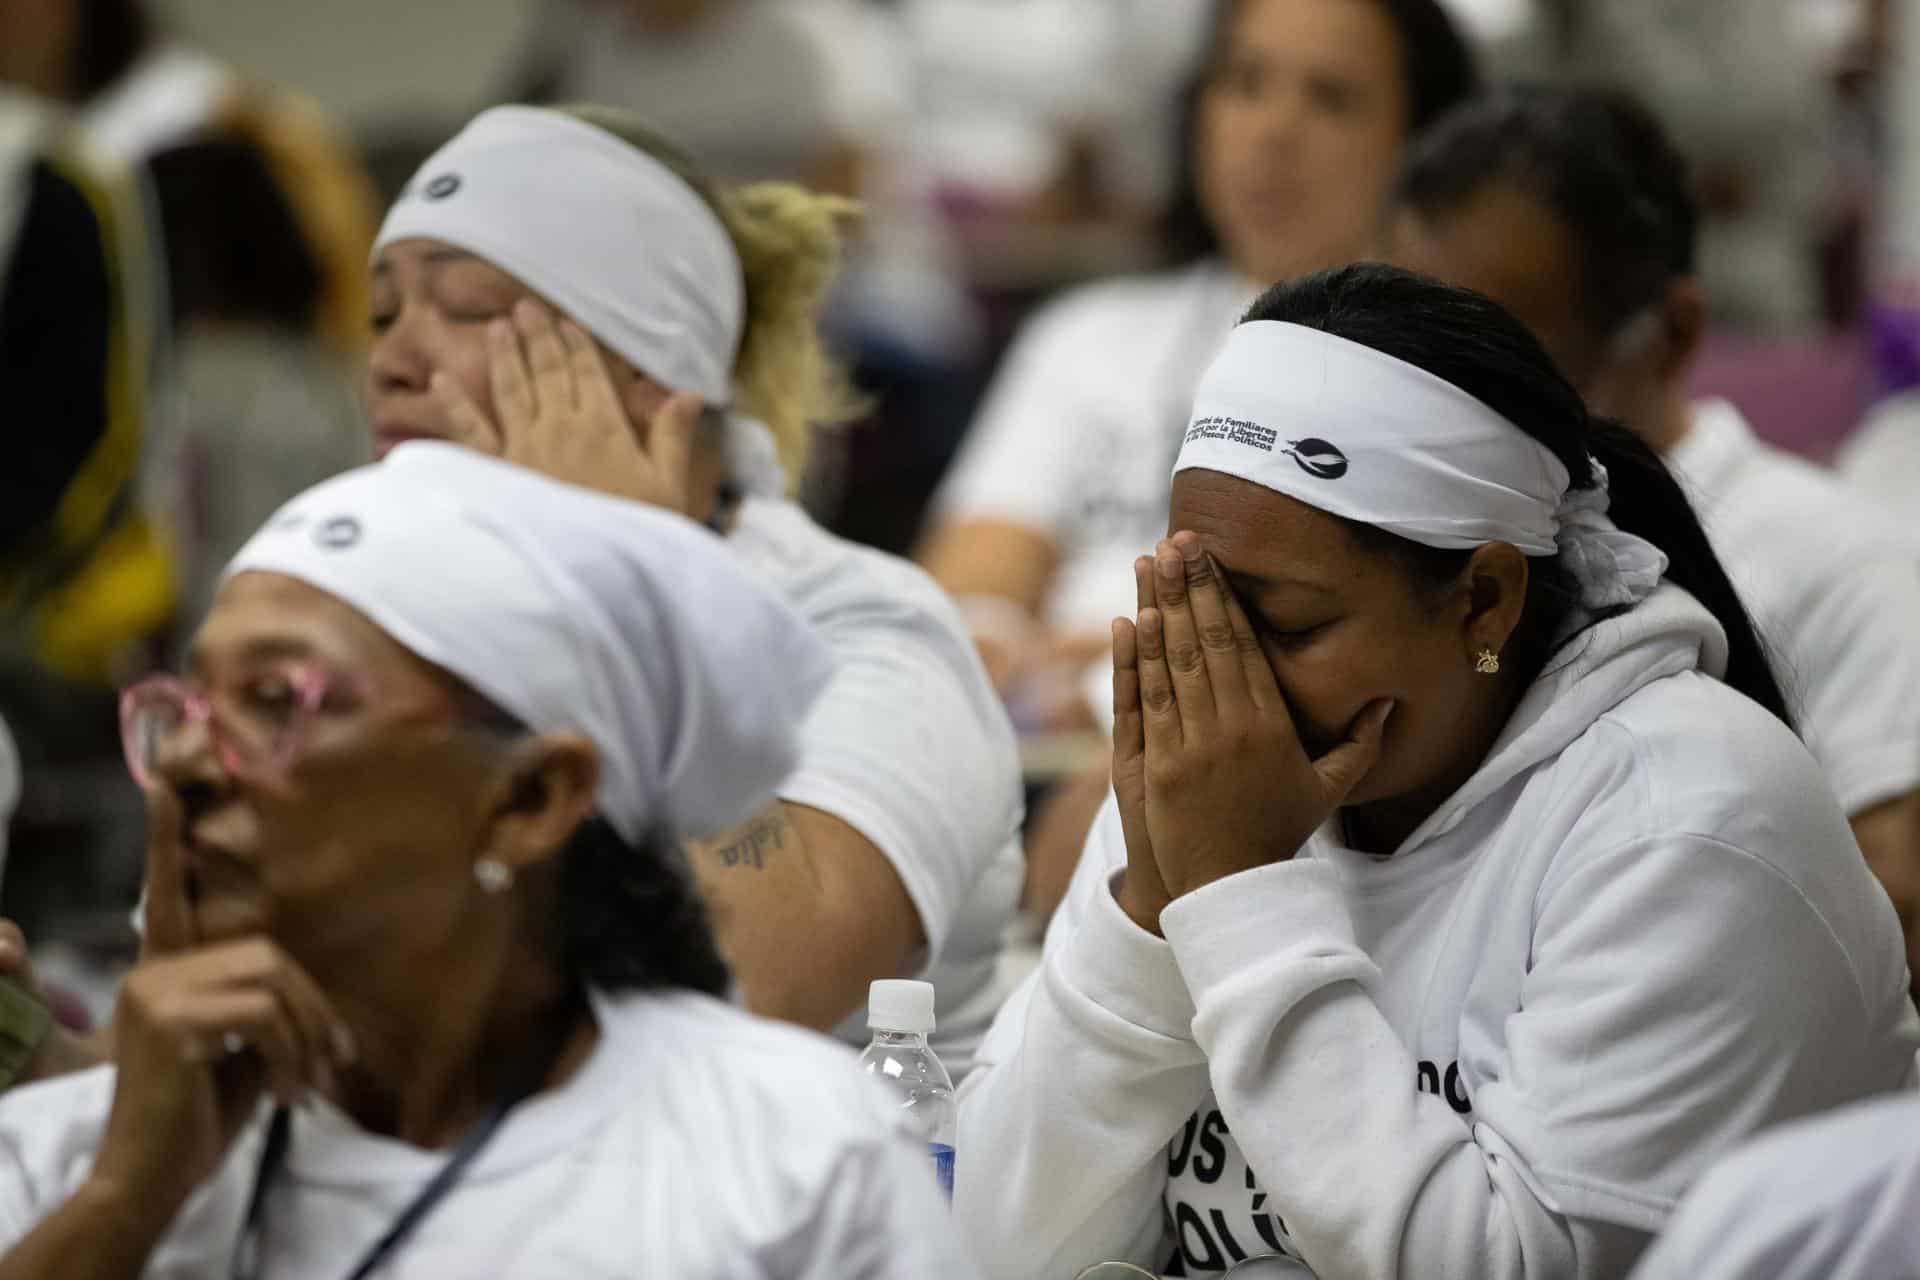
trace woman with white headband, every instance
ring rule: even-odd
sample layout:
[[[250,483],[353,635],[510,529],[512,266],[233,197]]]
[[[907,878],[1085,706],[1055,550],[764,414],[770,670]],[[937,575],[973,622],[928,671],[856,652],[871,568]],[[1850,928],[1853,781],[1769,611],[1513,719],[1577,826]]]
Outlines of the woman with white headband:
[[[960,1145],[1003,1157],[960,1167],[954,1208],[999,1277],[1064,1275],[1104,1259],[1211,1274],[1266,1254],[1264,1274],[1333,1278],[1622,1276],[1707,1161],[1753,1129],[1903,1084],[1920,1043],[1897,925],[1815,764],[1787,724],[1765,654],[1675,481],[1620,427],[1589,421],[1580,399],[1521,325],[1483,297],[1375,264],[1306,276],[1263,295],[1203,377],[1176,470],[1168,538],[1136,566],[1139,614],[1115,624],[1115,797],[1096,824],[1038,973],[1001,1012],[961,1098]]]
[[[150,804],[147,924],[155,952],[126,978],[114,1021],[116,1064],[15,1090],[0,1102],[0,1277],[46,1277],[633,1276],[960,1276],[941,1201],[921,1155],[889,1128],[889,1105],[837,1047],[726,1004],[726,974],[677,851],[677,838],[726,828],[762,806],[800,754],[800,720],[831,676],[831,659],[817,636],[710,534],[682,517],[595,495],[446,444],[418,444],[296,497],[236,557],[193,646],[186,680],[160,677],[127,691],[121,706],[128,761]]]
[[[845,409],[813,323],[835,266],[837,203],[786,185],[718,189],[667,143],[615,113],[507,107],[486,111],[424,165],[392,209],[377,240],[373,287],[375,330],[367,394],[377,450],[417,436],[445,438],[600,490],[674,507],[722,531],[755,575],[778,588],[826,637],[839,671],[805,726],[800,760],[764,813],[693,852],[693,865],[750,1008],[865,1041],[854,1021],[873,978],[924,975],[938,988],[941,1057],[960,1073],[1004,993],[992,980],[1000,933],[1019,893],[1021,796],[1013,734],[955,612],[933,583],[908,563],[833,539],[784,498],[804,463],[809,427]]]

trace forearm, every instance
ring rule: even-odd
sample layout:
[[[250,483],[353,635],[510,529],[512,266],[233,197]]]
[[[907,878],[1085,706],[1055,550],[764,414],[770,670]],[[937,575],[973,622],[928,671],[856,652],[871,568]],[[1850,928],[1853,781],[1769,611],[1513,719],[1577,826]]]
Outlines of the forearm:
[[[1467,1273],[1493,1280],[1591,1275],[1567,1222],[1540,1202],[1520,1176],[1513,1153],[1487,1149],[1445,1099],[1416,1089],[1417,1064],[1367,992],[1379,975],[1355,942],[1330,868],[1309,863],[1275,865],[1225,879],[1173,902],[1161,920],[1196,1000],[1195,1035],[1207,1056],[1214,1093],[1240,1147],[1310,1266],[1323,1278]]]
[[[1097,1260],[1123,1260],[1158,1266],[1168,1142],[1204,1099],[1208,1086],[1204,1059],[1189,1033],[1192,1008],[1166,945],[1128,922],[1102,884],[1101,896],[1067,937],[1051,939],[1044,965],[1002,1012],[961,1095],[954,1209],[965,1236],[976,1243],[989,1276],[1071,1275]]]
[[[123,1187],[91,1177],[60,1207],[11,1248],[0,1262],[0,1280],[137,1280],[178,1207],[159,1203],[136,1187]]]
[[[690,851],[697,881],[710,908],[721,947],[754,1013],[829,1031],[864,1004],[872,980],[908,974],[924,941],[917,912],[885,857],[843,824],[818,810],[778,803],[760,817],[720,839],[701,844]]]

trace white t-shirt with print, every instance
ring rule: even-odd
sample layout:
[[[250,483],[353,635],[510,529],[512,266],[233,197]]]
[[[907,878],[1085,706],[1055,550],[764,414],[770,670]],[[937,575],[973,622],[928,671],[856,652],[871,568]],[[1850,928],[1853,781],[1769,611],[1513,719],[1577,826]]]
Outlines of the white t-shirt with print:
[[[1634,1272],[1634,1280],[1897,1280],[1920,1276],[1920,1097],[1902,1092],[1772,1131],[1715,1167],[1683,1202],[1668,1229]]]
[[[1713,399],[1696,404],[1691,428],[1667,459],[1693,498],[1707,533],[1766,641],[1806,742],[1850,816],[1920,787],[1920,541],[1826,471],[1760,441],[1730,402]]]
[[[630,993],[594,1001],[602,1039],[572,1079],[516,1108],[463,1177],[381,1272],[383,1280],[625,1280],[642,1275],[691,1280],[969,1277],[975,1274],[951,1228],[927,1156],[892,1130],[890,1104],[843,1048],[809,1032],[752,1017],[707,997]],[[339,1280],[444,1164],[447,1156],[365,1133],[334,1108],[323,1104],[296,1110],[285,1163],[264,1204],[262,1274],[281,1280]],[[115,1083],[114,1068],[104,1067],[10,1092],[0,1099],[0,1252],[64,1202],[88,1174],[108,1117]],[[143,1271],[150,1280],[226,1280],[260,1158],[270,1108],[262,1106],[215,1175],[190,1198]]]
[[[1919,1036],[1898,924],[1814,762],[1786,727],[1712,676],[1725,666],[1725,634],[1697,601],[1669,585],[1629,612],[1587,627],[1556,653],[1476,772],[1386,859],[1343,847],[1331,823],[1294,857],[1223,879],[1178,899],[1160,916],[1164,939],[1137,928],[1114,903],[1110,882],[1127,857],[1113,803],[1098,818],[1069,894],[1048,932],[1043,963],[998,1017],[960,1098],[959,1147],[999,1157],[956,1170],[955,1215],[993,1277],[1064,1275],[1109,1258],[1205,1275],[1277,1245],[1301,1274],[1598,1280],[1624,1273],[1694,1179],[1728,1148],[1762,1128],[1910,1083]]]
[[[1111,619],[1135,608],[1132,562],[1165,535],[1173,467],[1200,375],[1255,294],[1222,262],[1208,261],[1177,271],[1087,285],[1052,304],[1029,321],[1007,356],[934,506],[939,520],[992,519],[1028,526],[1054,541],[1060,558],[1044,619],[1060,631],[1105,631]]]
[[[921,976],[935,985],[938,1025],[932,1046],[958,1080],[1005,994],[994,977],[1002,932],[1015,910],[1025,875],[1019,835],[1025,805],[1013,730],[954,606],[925,573],[907,561],[847,542],[823,530],[790,502],[751,497],[743,504],[728,542],[820,632],[836,660],[836,672],[802,726],[800,767],[778,788],[781,800],[823,810],[847,823],[878,848],[898,872],[928,937],[928,963]],[[838,1033],[851,1044],[867,1043],[863,1011],[855,1011]]]

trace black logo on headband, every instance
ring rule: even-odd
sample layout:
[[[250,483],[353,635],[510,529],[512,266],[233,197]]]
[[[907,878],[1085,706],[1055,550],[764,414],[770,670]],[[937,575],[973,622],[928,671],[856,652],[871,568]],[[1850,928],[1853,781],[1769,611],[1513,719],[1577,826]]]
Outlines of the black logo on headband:
[[[428,182],[424,189],[424,198],[435,201],[443,200],[455,194],[460,188],[462,181],[457,174],[448,173],[437,176]]]
[[[1305,438],[1289,442],[1283,451],[1292,456],[1301,469],[1309,474],[1321,479],[1338,479],[1347,472],[1349,464],[1344,454],[1330,442],[1316,438]]]
[[[314,530],[313,539],[320,547],[331,550],[343,550],[354,546],[362,537],[362,526],[358,520],[350,516],[338,516],[326,520]]]

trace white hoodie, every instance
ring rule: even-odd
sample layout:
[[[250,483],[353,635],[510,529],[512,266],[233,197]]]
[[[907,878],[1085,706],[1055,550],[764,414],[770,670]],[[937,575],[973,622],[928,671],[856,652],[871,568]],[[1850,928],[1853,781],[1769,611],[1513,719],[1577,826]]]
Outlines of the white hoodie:
[[[1162,915],[1164,942],[1131,924],[1109,890],[1126,854],[1112,802],[1097,822],[1039,970],[999,1015],[961,1097],[956,1215],[996,1277],[1064,1277],[1099,1259],[1164,1266],[1177,1248],[1193,1275],[1280,1247],[1321,1277],[1591,1277],[1624,1275],[1685,1188],[1716,1154],[1761,1127],[1908,1082],[1920,1029],[1909,1001],[1899,926],[1811,757],[1781,724],[1710,675],[1724,667],[1724,633],[1692,597],[1668,585],[1631,612],[1587,628],[1555,654],[1477,773],[1387,860],[1343,849],[1323,830],[1294,859],[1230,877],[1177,900]]]

